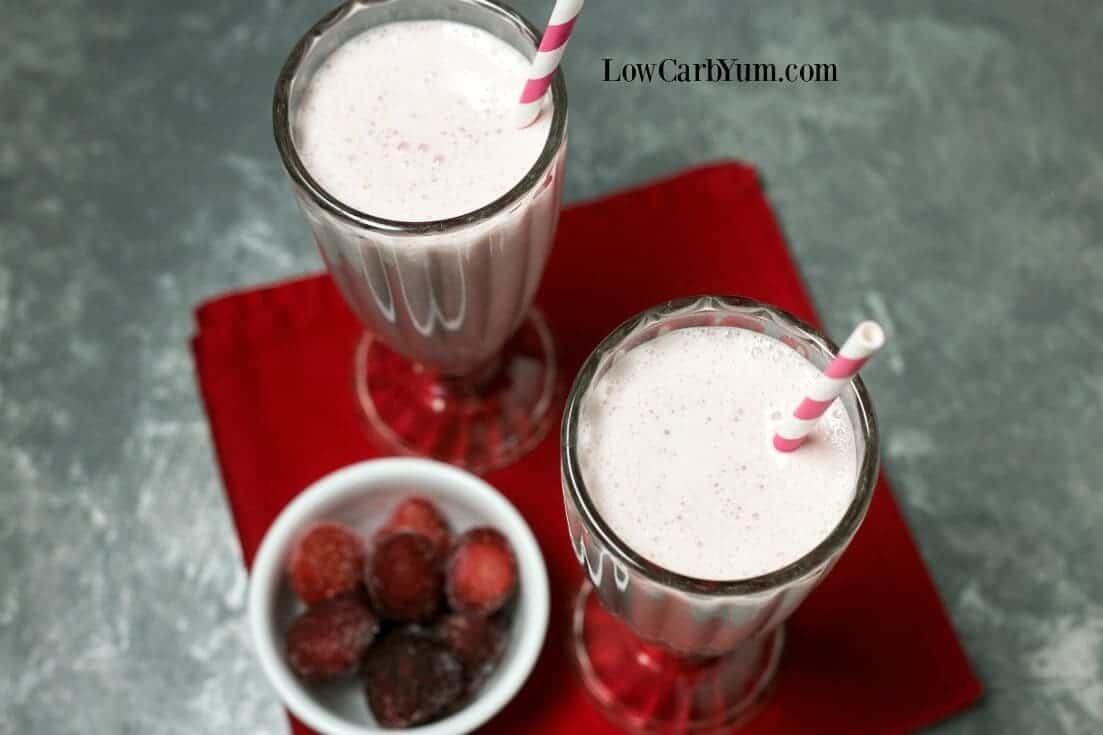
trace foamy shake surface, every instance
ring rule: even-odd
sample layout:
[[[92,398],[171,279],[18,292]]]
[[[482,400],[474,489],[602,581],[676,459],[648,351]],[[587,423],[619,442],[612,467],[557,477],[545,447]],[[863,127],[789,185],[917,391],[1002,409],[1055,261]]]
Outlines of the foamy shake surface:
[[[738,580],[765,574],[799,559],[824,540],[839,523],[854,496],[857,459],[854,430],[841,403],[835,401],[804,446],[792,453],[779,453],[770,443],[783,414],[791,411],[820,371],[787,345],[762,334],[734,327],[695,327],[671,331],[628,351],[599,379],[581,407],[578,431],[578,458],[584,482],[605,522],[638,554],[671,571],[705,580]]]
[[[512,46],[480,28],[452,21],[409,21],[388,24],[369,29],[340,46],[324,61],[307,87],[294,124],[295,144],[309,173],[326,191],[347,205],[380,218],[407,221],[433,221],[466,214],[492,202],[511,190],[535,164],[547,140],[551,120],[550,103],[535,124],[520,130],[513,123],[513,115],[530,67],[528,60]]]

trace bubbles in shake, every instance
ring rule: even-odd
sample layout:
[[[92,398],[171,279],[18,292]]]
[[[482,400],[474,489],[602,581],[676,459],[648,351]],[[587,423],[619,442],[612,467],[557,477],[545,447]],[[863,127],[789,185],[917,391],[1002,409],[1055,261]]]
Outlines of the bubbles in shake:
[[[538,160],[548,137],[551,117],[547,113],[523,131],[508,124],[529,70],[529,63],[519,51],[484,30],[459,23],[437,20],[401,22],[374,27],[344,43],[323,62],[306,90],[293,127],[296,145],[310,174],[332,195],[359,210],[381,217],[407,221],[428,221],[455,217],[475,210],[507,194]]]
[[[771,437],[783,411],[819,373],[816,367],[784,344],[757,333],[733,327],[695,327],[668,332],[619,356],[582,405],[579,426],[579,459],[585,483],[605,521],[637,552],[668,569],[699,578],[723,580],[757,576],[797,560],[823,540],[840,520],[853,497],[856,468],[855,435],[844,411],[836,407],[829,411],[809,442],[797,452],[783,455],[772,448]]]

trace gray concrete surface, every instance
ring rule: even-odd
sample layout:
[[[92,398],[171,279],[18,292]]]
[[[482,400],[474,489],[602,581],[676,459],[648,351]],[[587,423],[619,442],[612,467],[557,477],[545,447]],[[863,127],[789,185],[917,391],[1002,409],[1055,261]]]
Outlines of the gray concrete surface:
[[[885,459],[915,533],[988,692],[984,705],[937,728],[944,733],[1086,733],[1103,731],[1103,287],[1103,101],[1100,72],[1103,5],[1095,1],[855,0],[846,4],[788,0],[591,0],[574,38],[567,65],[572,101],[568,198],[576,201],[715,157],[738,156],[758,164],[827,324],[838,335],[863,314],[882,318],[892,334],[888,354],[867,371],[885,430]],[[193,304],[207,295],[320,267],[275,154],[269,127],[269,96],[276,71],[293,42],[327,4],[315,1],[0,0],[0,679],[0,733],[282,733],[284,719],[250,654],[242,619],[245,584],[186,350]],[[838,63],[839,83],[819,86],[612,85],[600,82],[602,55],[633,61],[711,56],[757,61]],[[522,10],[543,22],[548,0],[524,0]]]

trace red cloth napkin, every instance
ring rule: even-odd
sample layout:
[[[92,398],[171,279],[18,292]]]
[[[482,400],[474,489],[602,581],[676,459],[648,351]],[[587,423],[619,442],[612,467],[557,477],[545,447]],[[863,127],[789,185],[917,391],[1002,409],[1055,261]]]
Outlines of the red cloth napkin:
[[[380,454],[365,439],[354,404],[350,367],[360,328],[326,276],[315,277],[225,296],[200,306],[192,349],[229,502],[248,564],[275,516],[301,489],[333,469]],[[906,733],[941,719],[977,700],[981,691],[888,486],[882,476],[865,523],[837,567],[792,618],[777,687],[766,710],[745,731],[751,733]],[[816,324],[815,315],[753,169],[739,163],[704,166],[673,178],[566,210],[538,299],[557,336],[564,370],[571,376],[598,341],[624,318],[660,301],[705,292],[745,295],[772,302]],[[558,434],[554,431],[522,462],[487,477],[518,506],[539,539],[549,569],[553,601],[552,624],[540,662],[518,697],[483,730],[487,733],[617,733],[590,703],[574,677],[565,649],[568,609],[582,574],[569,546],[560,492]],[[296,733],[310,732],[296,722]]]

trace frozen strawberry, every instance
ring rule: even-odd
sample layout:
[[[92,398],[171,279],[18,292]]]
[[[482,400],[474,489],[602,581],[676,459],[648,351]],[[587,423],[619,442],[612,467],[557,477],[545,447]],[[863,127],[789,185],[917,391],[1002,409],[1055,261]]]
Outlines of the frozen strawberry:
[[[433,634],[447,646],[456,656],[463,666],[465,682],[465,692],[470,694],[478,690],[495,669],[504,651],[507,638],[505,625],[496,619],[476,615],[453,613],[440,619],[434,627]]]
[[[380,726],[394,728],[404,728],[428,722],[448,712],[463,693],[464,683],[462,665],[453,653],[444,645],[419,632],[412,632],[400,629],[391,633],[369,651],[365,659],[363,675],[368,704]]]
[[[325,599],[355,590],[361,582],[364,562],[364,546],[360,536],[342,524],[325,522],[314,525],[297,541],[290,554],[288,569],[292,588],[300,599],[308,605],[313,605]]]
[[[401,502],[381,530],[381,534],[392,531],[409,531],[423,534],[431,540],[442,558],[447,554],[451,541],[451,530],[447,521],[436,506],[430,501],[422,497],[412,496]]]
[[[432,617],[441,605],[443,580],[441,558],[432,542],[426,536],[416,533],[401,531],[386,534],[377,539],[376,546],[368,565],[367,584],[375,608],[384,619],[413,622],[426,620]]]
[[[373,641],[379,629],[379,622],[362,592],[354,592],[323,601],[308,609],[295,620],[287,631],[285,641],[288,659],[293,670],[304,679],[315,681],[327,680],[354,672],[360,660]]]
[[[447,560],[446,573],[446,592],[448,601],[453,611],[488,616],[502,608],[516,590],[518,582],[516,560],[507,540],[499,531],[488,527],[480,527],[469,530],[457,539]]]

